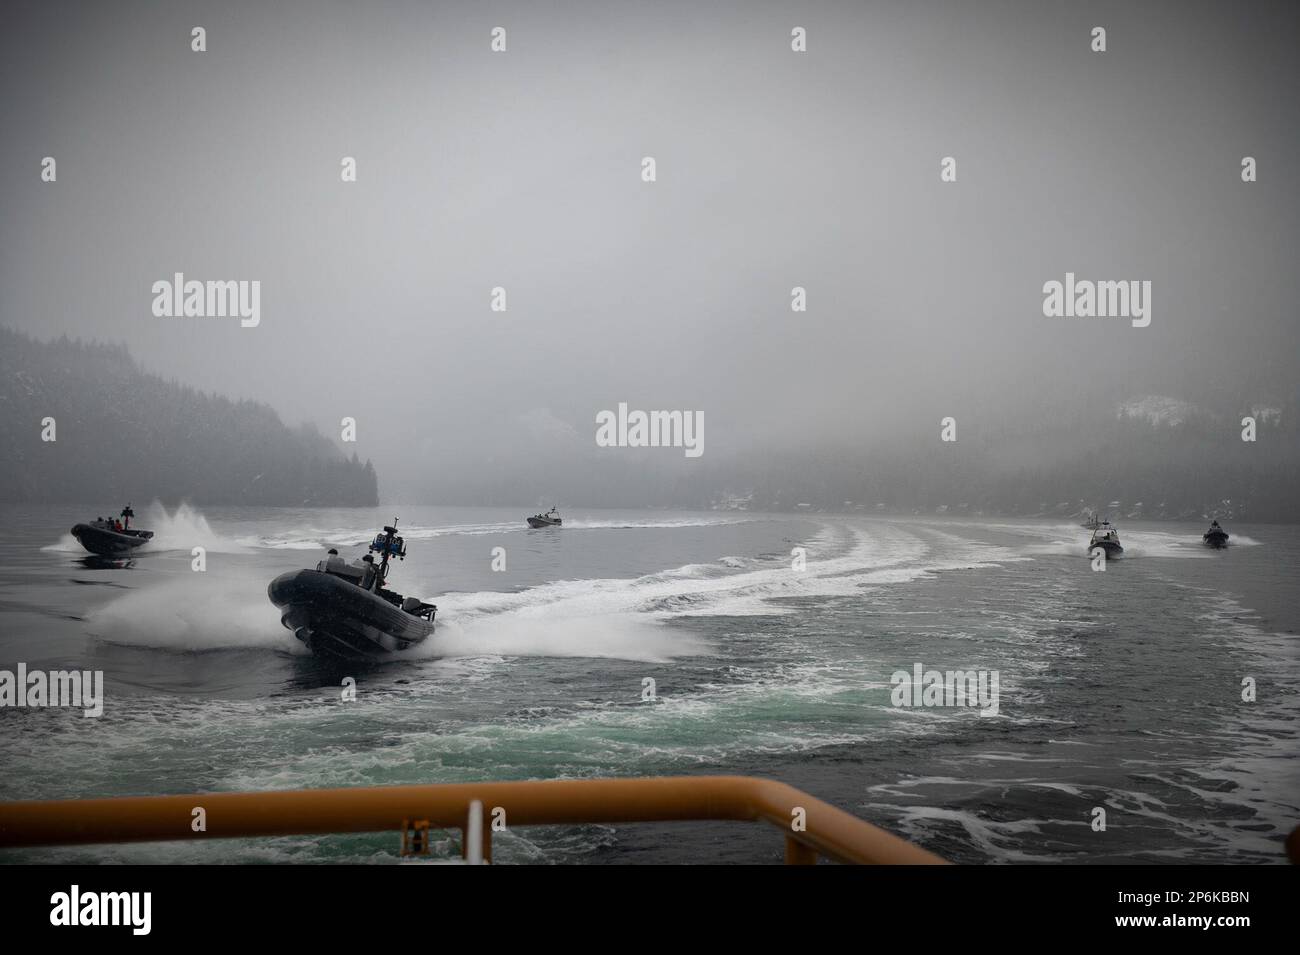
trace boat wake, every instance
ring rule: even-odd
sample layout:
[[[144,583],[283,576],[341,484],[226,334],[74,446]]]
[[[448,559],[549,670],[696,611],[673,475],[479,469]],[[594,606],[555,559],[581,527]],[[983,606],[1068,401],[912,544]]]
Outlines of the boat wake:
[[[340,548],[361,546],[369,543],[374,535],[370,530],[363,528],[319,528],[311,527],[291,536],[242,536],[235,541],[243,547],[278,550],[324,550],[330,547]],[[518,522],[498,522],[493,523],[434,526],[414,524],[402,526],[402,536],[409,540],[424,540],[450,536],[472,536],[497,535],[519,529]]]
[[[248,535],[237,538],[236,545],[249,548],[300,550],[323,550],[329,547],[350,547],[367,544],[373,535],[367,528],[330,528],[308,527],[295,534],[271,536]],[[522,531],[525,525],[519,521],[442,525],[402,524],[402,535],[409,540],[424,540],[445,537],[472,536],[496,536]],[[674,520],[566,520],[564,528],[575,530],[627,529],[665,529],[706,527],[749,522],[749,518],[689,518]]]
[[[862,595],[867,588],[916,580],[939,570],[985,565],[1008,556],[995,549],[982,554],[946,551],[936,559],[928,542],[899,528],[886,525],[869,530],[829,524],[805,544],[807,569],[794,570],[791,556],[724,557],[715,562],[690,564],[631,579],[585,579],[549,583],[518,592],[447,593],[439,597],[440,623],[425,652],[432,656],[515,655],[589,656],[658,661],[711,652],[709,644],[685,628],[670,627],[672,620],[695,617],[781,616],[796,612],[799,599]]]
[[[584,530],[613,529],[662,529],[708,527],[732,524],[748,523],[751,518],[699,518],[655,520],[604,520],[566,519],[565,528]]]
[[[712,651],[711,642],[686,632],[676,631],[633,614],[613,614],[565,619],[540,619],[518,614],[506,615],[466,622],[452,621],[440,623],[432,638],[418,649],[418,655],[437,658],[494,656],[499,657],[537,656],[544,657],[605,658],[655,663],[666,663],[684,657],[706,655]]]

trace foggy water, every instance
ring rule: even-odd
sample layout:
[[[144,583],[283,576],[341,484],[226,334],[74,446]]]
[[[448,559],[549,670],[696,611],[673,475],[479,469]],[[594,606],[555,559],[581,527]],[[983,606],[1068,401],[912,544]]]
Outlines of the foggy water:
[[[11,799],[513,779],[728,772],[778,777],[957,861],[1282,862],[1281,839],[1300,816],[1300,657],[1296,650],[1300,527],[1229,525],[1234,546],[1217,553],[1200,546],[1201,525],[1120,523],[1126,554],[1101,573],[1090,570],[1083,528],[1049,521],[566,510],[563,529],[526,529],[526,510],[417,507],[336,510],[136,508],[155,541],[123,566],[94,566],[65,529],[105,509],[6,508],[0,533],[0,667],[103,669],[107,685],[104,717],[85,720],[77,710],[0,709],[0,798]],[[281,626],[264,588],[277,573],[315,563],[331,545],[352,556],[396,515],[410,555],[389,576],[392,589],[438,603],[438,627],[430,642],[391,663],[347,672],[320,664]],[[769,861],[781,856],[779,834],[738,823],[514,830],[496,837],[496,861]],[[8,860],[395,861],[398,837],[390,834],[9,852]],[[891,704],[889,675],[919,663],[928,669],[993,669],[1000,675],[999,715],[984,718],[970,708],[898,708]],[[342,677],[357,679],[357,701],[340,700]],[[206,571],[191,570],[192,547],[206,548]],[[791,569],[793,547],[806,548],[807,569]],[[491,570],[495,547],[505,548],[506,570]],[[1245,678],[1256,683],[1256,701],[1241,701]],[[641,700],[645,677],[655,680],[656,700]],[[1092,827],[1098,806],[1106,810],[1105,832]]]

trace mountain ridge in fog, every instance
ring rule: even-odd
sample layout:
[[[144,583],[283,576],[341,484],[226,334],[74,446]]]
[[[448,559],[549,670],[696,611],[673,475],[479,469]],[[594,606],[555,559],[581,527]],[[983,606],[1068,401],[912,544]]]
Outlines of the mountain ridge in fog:
[[[537,407],[495,417],[467,444],[412,439],[408,447],[421,462],[445,458],[455,467],[423,463],[414,477],[380,488],[374,465],[346,456],[310,424],[288,428],[267,403],[211,396],[144,371],[123,346],[57,340],[43,343],[1,327],[5,443],[4,501],[89,501],[115,497],[243,504],[373,506],[385,502],[467,505],[700,508],[1030,515],[1064,515],[1121,502],[1121,515],[1187,519],[1210,515],[1268,521],[1300,521],[1300,440],[1298,396],[1261,398],[1254,381],[1190,389],[1198,398],[1146,394],[1068,399],[1015,416],[973,404],[956,414],[957,441],[940,441],[940,418],[919,407],[899,412],[892,429],[859,433],[808,433],[802,441],[728,446],[688,459],[679,448],[601,448],[595,442],[596,425]],[[58,443],[40,442],[39,423],[47,413],[59,421]],[[1240,418],[1253,413],[1259,422],[1256,442],[1242,442]],[[379,456],[381,471],[405,463]]]
[[[311,426],[288,428],[267,404],[212,395],[142,370],[124,346],[61,339],[43,343],[0,326],[0,443],[5,449],[0,480],[0,502],[122,502],[154,498],[169,502],[362,506],[378,504],[377,477],[372,462],[349,458]],[[42,440],[42,421],[53,417],[55,441]]]

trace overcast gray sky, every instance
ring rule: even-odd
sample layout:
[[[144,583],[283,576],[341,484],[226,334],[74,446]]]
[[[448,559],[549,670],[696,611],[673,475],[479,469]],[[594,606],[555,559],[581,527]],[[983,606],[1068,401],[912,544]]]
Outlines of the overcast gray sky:
[[[203,388],[269,402],[289,422],[309,420],[336,437],[342,415],[358,418],[358,452],[377,461],[387,497],[417,495],[431,469],[467,475],[529,433],[565,432],[591,446],[596,411],[618,406],[703,410],[708,456],[799,441],[849,444],[956,413],[1024,418],[1087,393],[1197,395],[1206,382],[1249,381],[1265,400],[1293,394],[1300,323],[1296,320],[1298,17],[1295,4],[963,2],[513,3],[6,3],[0,38],[0,322],[46,338],[63,333],[126,342],[144,366]],[[1044,318],[1042,284],[1070,271],[1086,279],[1152,281],[1153,322]],[[189,278],[261,280],[261,326],[245,330],[235,318],[155,318],[151,285],[181,270]],[[957,183],[939,182],[941,157],[957,158]],[[358,182],[340,182],[341,157],[357,157]],[[1241,182],[1241,157],[1257,157],[1259,182]],[[493,286],[508,289],[508,313],[488,309]],[[794,285],[808,288],[808,312],[789,311]],[[57,158],[58,182],[40,182],[41,157]],[[1106,27],[1108,52],[1091,52],[1089,30]],[[658,182],[641,182],[641,157],[656,157]],[[807,28],[808,52],[790,51],[792,27]],[[190,51],[191,27],[206,28],[208,52]],[[489,51],[494,26],[508,30],[507,53]],[[384,366],[396,388],[375,387]]]

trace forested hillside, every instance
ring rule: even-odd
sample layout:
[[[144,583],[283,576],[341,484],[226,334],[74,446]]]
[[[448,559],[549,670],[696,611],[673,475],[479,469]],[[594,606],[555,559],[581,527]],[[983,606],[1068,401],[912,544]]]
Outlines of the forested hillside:
[[[375,506],[378,502],[377,477],[371,462],[346,457],[314,428],[288,428],[268,405],[209,394],[141,370],[124,347],[60,339],[47,344],[0,327],[0,502],[181,501],[217,504]],[[42,420],[54,418],[56,441],[42,441]]]

